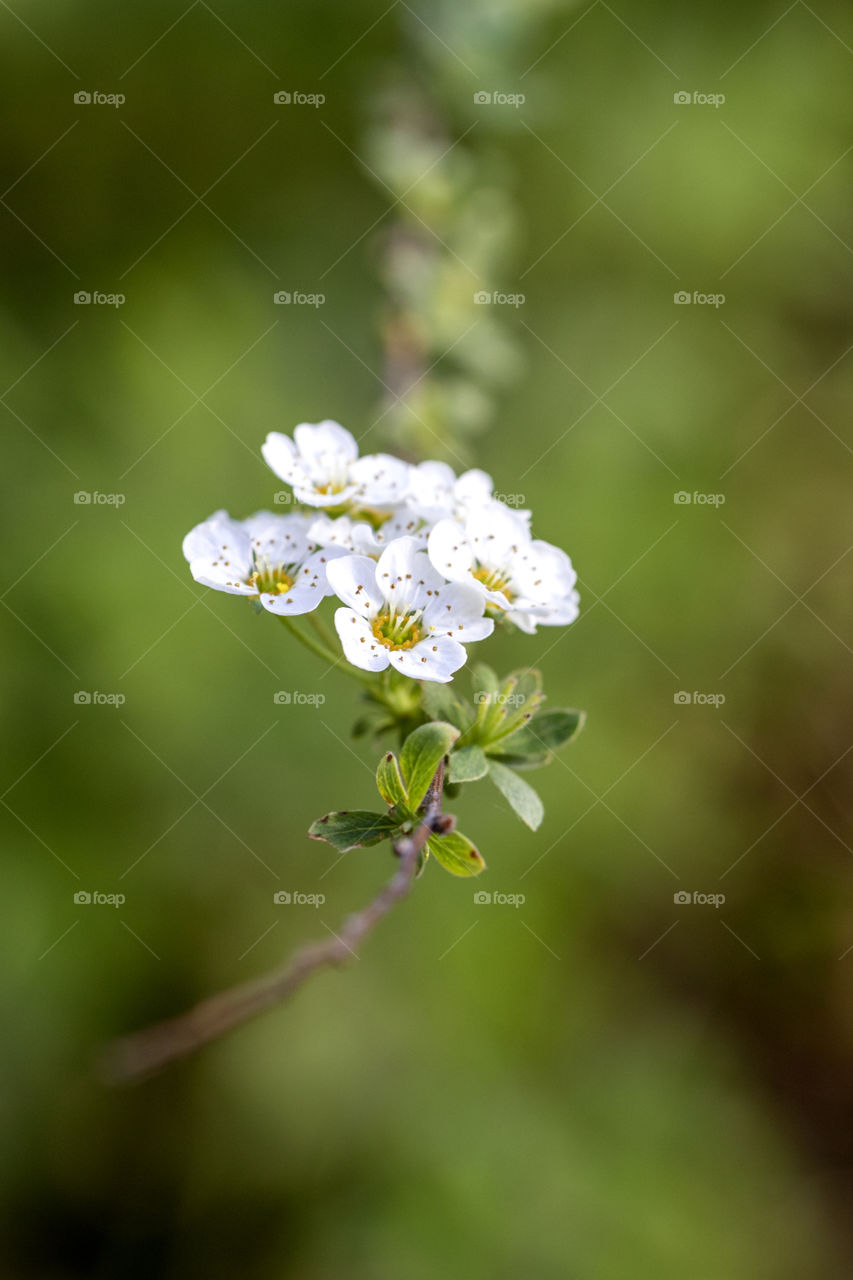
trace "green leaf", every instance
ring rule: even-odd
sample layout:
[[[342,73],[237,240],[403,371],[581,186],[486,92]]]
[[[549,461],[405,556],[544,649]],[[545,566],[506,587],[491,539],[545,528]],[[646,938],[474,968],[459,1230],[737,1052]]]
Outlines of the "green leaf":
[[[448,722],[461,730],[466,729],[473,719],[472,709],[460,700],[449,685],[436,682],[424,682],[422,699],[424,708],[432,720],[440,720]]]
[[[431,836],[428,841],[428,850],[447,871],[456,876],[467,877],[479,875],[485,868],[486,864],[480,853],[469,839],[456,830],[444,836]]]
[[[516,692],[519,698],[519,706],[527,702],[536,694],[541,694],[542,688],[542,679],[540,671],[534,668],[522,668],[511,672],[510,676],[516,679]]]
[[[404,782],[408,792],[410,807],[415,811],[421,804],[440,762],[459,736],[459,730],[451,724],[441,721],[433,721],[414,730],[406,739],[402,746],[400,762]]]
[[[459,783],[475,781],[485,776],[488,770],[488,762],[482,748],[477,745],[471,745],[453,752],[450,756],[448,778],[451,783]]]
[[[510,768],[493,760],[489,764],[489,776],[508,801],[515,812],[532,830],[537,830],[544,816],[544,809],[538,794]]]
[[[484,663],[476,663],[471,665],[471,678],[476,702],[488,700],[490,696],[497,693],[499,688],[499,681],[495,672]],[[485,698],[478,698],[478,695],[485,695]]]
[[[388,751],[378,765],[376,776],[377,786],[380,794],[387,804],[394,805],[401,803],[408,803],[408,796],[400,772],[397,760],[393,752]]]
[[[546,763],[551,757],[553,752],[565,745],[579,733],[585,721],[585,712],[570,709],[555,709],[538,713],[526,724],[511,734],[490,745],[488,754],[516,758],[539,758],[541,763]]]
[[[342,853],[357,847],[372,845],[392,836],[398,829],[398,825],[390,816],[362,810],[332,812],[314,822],[308,832],[310,838],[327,842]]]

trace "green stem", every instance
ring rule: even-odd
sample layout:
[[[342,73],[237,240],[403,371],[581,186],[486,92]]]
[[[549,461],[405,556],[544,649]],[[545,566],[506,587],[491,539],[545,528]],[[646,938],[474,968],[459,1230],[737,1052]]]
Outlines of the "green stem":
[[[333,649],[334,641],[331,634],[319,617],[317,612],[314,611],[306,615],[309,623],[328,649]]]
[[[280,620],[291,634],[307,648],[331,666],[338,668],[345,674],[359,682],[370,687],[375,687],[372,675],[368,673],[361,673],[349,664],[343,664],[340,655],[335,653],[324,644],[298,627],[290,618],[279,614]]]

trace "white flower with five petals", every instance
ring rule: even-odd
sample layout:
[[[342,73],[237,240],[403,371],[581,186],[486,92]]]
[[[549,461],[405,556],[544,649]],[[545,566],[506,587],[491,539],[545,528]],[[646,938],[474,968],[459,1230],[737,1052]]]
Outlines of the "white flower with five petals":
[[[327,574],[330,584],[345,606],[336,610],[335,625],[349,663],[369,671],[381,671],[389,666],[414,679],[447,683],[468,658],[465,643],[485,639],[495,627],[492,619],[484,618],[484,597],[469,585],[445,582],[413,538],[403,537],[392,542],[376,561],[358,555],[336,559],[328,565]]]
[[[277,515],[267,512],[259,512],[243,521],[232,520],[226,511],[219,511],[188,533],[183,541],[183,552],[196,582],[225,592],[257,599],[267,611],[280,615],[296,615],[312,612],[331,591],[326,576],[326,569],[331,560],[346,553],[340,548],[321,548],[309,536],[310,519],[299,514]]]
[[[441,520],[433,527],[428,540],[429,557],[436,570],[451,581],[466,584],[479,591],[491,612],[503,613],[522,630],[532,634],[539,625],[568,625],[578,616],[579,597],[575,587],[577,575],[568,556],[560,549],[544,541],[531,538],[522,515],[494,503],[470,514],[464,521]]]
[[[264,459],[277,476],[292,486],[298,501],[313,507],[337,507],[351,504],[383,508],[393,507],[403,499],[408,485],[409,466],[400,459],[386,454],[367,455],[359,459],[357,443],[349,431],[336,422],[326,419],[318,424],[301,424],[294,429],[294,439],[275,431],[268,435],[262,449]]]

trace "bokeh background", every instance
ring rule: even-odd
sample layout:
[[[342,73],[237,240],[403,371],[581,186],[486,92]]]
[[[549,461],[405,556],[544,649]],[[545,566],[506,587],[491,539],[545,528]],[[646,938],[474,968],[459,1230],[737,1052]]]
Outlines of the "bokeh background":
[[[123,6],[37,1],[2,6],[4,300],[0,311],[5,520],[2,823],[5,868],[0,975],[5,1047],[0,1157],[9,1277],[474,1277],[751,1280],[851,1274],[853,915],[851,908],[851,445],[850,9],[839,1],[672,6],[420,0],[340,5],[221,0]],[[456,806],[490,865],[475,887],[430,867],[410,900],[378,929],[349,970],[319,976],[294,1002],[136,1090],[108,1090],[90,1072],[100,1044],[269,967],[368,899],[390,873],[387,848],[336,856],[304,833],[325,809],[371,804],[371,746],[347,738],[357,708],[349,681],[320,671],[268,617],[193,584],[179,553],[184,532],[221,505],[240,515],[272,505],[279,486],[258,454],[265,432],[330,416],[378,447],[482,466],[534,510],[536,533],[569,549],[581,575],[583,615],[571,629],[495,641],[496,665],[541,664],[552,704],[586,708],[585,733],[536,779],[548,816],[532,836],[483,783]],[[475,905],[472,888],[526,896],[522,907]],[[279,889],[325,894],[323,907],[274,905]],[[121,907],[75,904],[75,891],[125,894]],[[277,690],[324,693],[324,705],[274,703]],[[125,296],[122,305],[74,303],[78,291]],[[274,302],[277,291],[324,295],[322,304]],[[124,94],[122,104],[74,102],[78,93]],[[525,301],[475,304],[480,290]],[[81,704],[79,690],[124,698]],[[74,503],[78,492],[124,499]]]

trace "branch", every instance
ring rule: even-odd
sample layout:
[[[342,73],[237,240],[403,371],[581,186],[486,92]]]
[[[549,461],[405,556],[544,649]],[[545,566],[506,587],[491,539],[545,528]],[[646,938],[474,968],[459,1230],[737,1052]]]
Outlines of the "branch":
[[[419,855],[432,833],[451,831],[455,820],[441,812],[444,772],[442,760],[426,794],[420,826],[409,836],[395,841],[393,848],[400,861],[394,875],[378,896],[361,911],[346,918],[338,934],[323,942],[311,943],[294,953],[285,966],[244,984],[235,986],[198,1004],[184,1014],[110,1043],[97,1063],[97,1074],[107,1083],[115,1085],[136,1083],[168,1064],[189,1055],[271,1007],[288,999],[315,973],[326,967],[337,966],[356,956],[355,947],[392,908],[409,894],[415,876]]]

